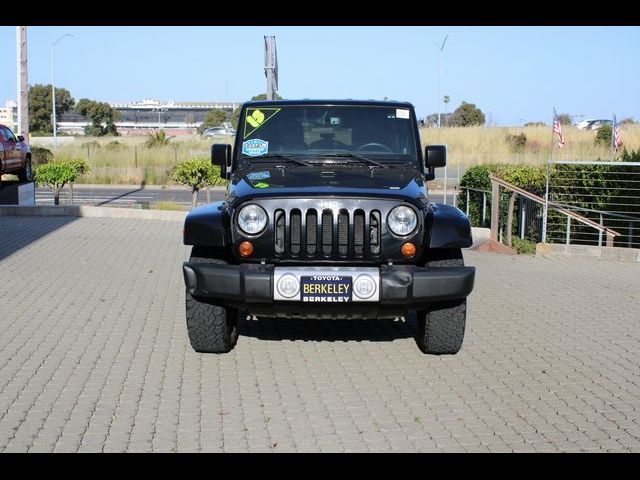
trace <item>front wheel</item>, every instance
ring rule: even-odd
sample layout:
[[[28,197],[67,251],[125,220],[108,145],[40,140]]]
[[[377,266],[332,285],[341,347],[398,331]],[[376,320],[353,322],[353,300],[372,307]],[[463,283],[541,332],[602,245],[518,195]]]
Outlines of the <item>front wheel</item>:
[[[238,336],[237,323],[239,313],[237,309],[222,307],[208,303],[206,298],[194,298],[187,289],[186,294],[186,319],[188,335],[192,348],[198,353],[226,353],[233,349],[237,341]],[[194,256],[193,252],[189,262],[202,263],[227,264],[225,260],[214,258]]]
[[[463,342],[466,324],[466,298],[450,301],[433,303],[427,309],[416,312],[417,324],[416,342],[420,350],[426,354],[456,354],[460,349]],[[443,268],[464,267],[464,262],[461,249],[435,249],[427,253],[425,266],[431,268]]]
[[[418,330],[416,340],[418,346],[421,351],[426,354],[456,354],[460,349],[462,345],[464,337],[466,322],[466,300],[450,302],[441,302],[431,305],[428,310],[419,311],[416,313]]]
[[[25,161],[25,165],[23,169],[18,173],[18,177],[19,181],[24,182],[29,182],[33,181],[32,168],[31,161],[31,157],[27,157]]]

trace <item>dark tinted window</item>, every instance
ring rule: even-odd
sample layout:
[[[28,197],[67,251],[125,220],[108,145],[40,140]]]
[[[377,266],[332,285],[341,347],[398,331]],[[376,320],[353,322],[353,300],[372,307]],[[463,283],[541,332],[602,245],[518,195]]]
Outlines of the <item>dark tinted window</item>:
[[[373,158],[393,160],[416,159],[416,145],[411,115],[409,108],[399,108],[388,106],[289,106],[279,107],[253,107],[245,109],[245,114],[240,123],[238,132],[241,156],[250,157],[270,153],[310,156],[346,152],[355,153]]]

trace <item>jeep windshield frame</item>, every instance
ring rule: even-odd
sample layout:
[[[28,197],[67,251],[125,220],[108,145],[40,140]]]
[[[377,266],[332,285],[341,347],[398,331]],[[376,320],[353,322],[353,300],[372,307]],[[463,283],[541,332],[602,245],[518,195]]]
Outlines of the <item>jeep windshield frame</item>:
[[[423,163],[418,129],[413,107],[410,103],[368,101],[370,102],[344,101],[283,101],[249,102],[242,106],[234,145],[233,168],[242,170],[263,162],[273,161],[273,154],[297,158],[315,165],[332,164],[367,166],[360,157],[388,166],[408,166],[421,170]]]

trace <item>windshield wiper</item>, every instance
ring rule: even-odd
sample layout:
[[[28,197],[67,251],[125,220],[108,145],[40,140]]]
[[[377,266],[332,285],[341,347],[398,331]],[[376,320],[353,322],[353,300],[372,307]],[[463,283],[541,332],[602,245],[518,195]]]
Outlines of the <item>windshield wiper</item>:
[[[342,153],[326,154],[322,156],[327,157],[335,157],[352,158],[368,164],[374,166],[382,168],[388,168],[388,166],[384,164],[368,158],[352,153],[348,152],[346,153]]]
[[[300,159],[298,159],[289,155],[282,154],[278,154],[272,153],[274,154],[266,154],[258,156],[250,157],[249,161],[256,159],[281,159],[292,162],[297,163],[304,166],[312,166],[312,164]]]

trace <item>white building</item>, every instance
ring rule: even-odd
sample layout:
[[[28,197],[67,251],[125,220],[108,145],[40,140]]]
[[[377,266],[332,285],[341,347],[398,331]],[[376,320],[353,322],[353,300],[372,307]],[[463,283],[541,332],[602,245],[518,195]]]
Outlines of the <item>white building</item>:
[[[17,104],[14,100],[9,100],[5,102],[5,107],[0,109],[0,124],[7,126],[15,132],[17,129],[18,119]]]
[[[227,119],[230,119],[233,110],[241,104],[237,102],[178,102],[170,101],[164,102],[149,98],[136,102],[108,102],[110,106],[120,112],[120,118],[116,123],[118,131],[121,135],[137,134],[146,133],[154,130],[163,129],[174,135],[194,133],[204,120],[208,112],[213,109],[223,109],[227,114]],[[58,131],[81,135],[84,134],[84,127],[90,123],[88,121],[73,111],[62,113],[57,123]]]

